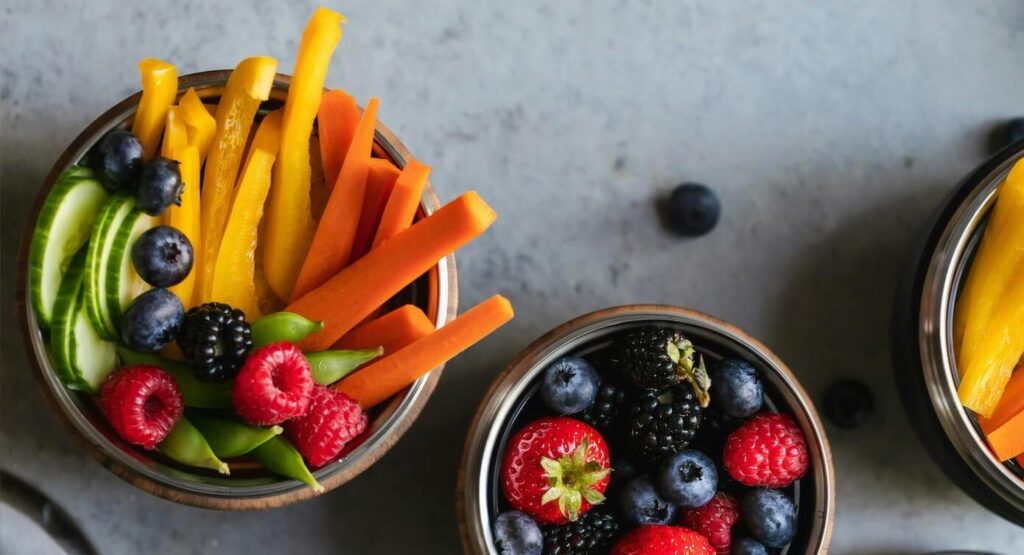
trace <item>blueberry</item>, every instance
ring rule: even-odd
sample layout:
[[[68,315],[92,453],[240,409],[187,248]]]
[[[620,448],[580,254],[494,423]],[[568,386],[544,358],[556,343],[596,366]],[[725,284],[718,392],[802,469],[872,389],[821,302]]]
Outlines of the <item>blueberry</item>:
[[[524,513],[517,511],[511,510],[500,514],[496,519],[494,525],[494,532],[497,550],[500,555],[541,555],[543,547],[543,538],[542,533],[537,523]]]
[[[132,247],[132,262],[139,276],[148,283],[156,287],[168,287],[181,282],[192,269],[194,257],[192,244],[185,235],[175,228],[168,226],[157,226],[141,234]]]
[[[645,476],[638,476],[624,486],[619,495],[619,510],[624,521],[630,525],[655,524],[667,524],[674,521],[678,508],[660,496],[649,478]]]
[[[770,547],[782,547],[788,544],[794,537],[796,530],[796,510],[792,501],[785,495],[777,490],[757,489],[748,493],[741,502],[741,510],[742,520],[753,536],[762,543]]]
[[[155,157],[144,165],[135,193],[136,207],[150,216],[156,216],[162,214],[172,203],[180,206],[183,187],[178,161],[160,157]]]
[[[574,414],[583,411],[592,405],[596,397],[600,383],[600,379],[595,369],[586,361],[577,357],[564,357],[553,363],[545,370],[540,392],[545,405],[552,411],[562,415]]]
[[[764,545],[750,538],[742,537],[733,541],[731,545],[730,555],[768,555],[768,550]]]
[[[862,382],[856,380],[849,379],[837,381],[826,390],[824,398],[824,411],[827,418],[838,426],[846,428],[855,428],[865,421],[873,411],[874,405],[874,399],[870,389]]]
[[[177,296],[166,289],[158,288],[147,291],[135,298],[128,306],[121,317],[120,325],[121,337],[125,344],[131,349],[142,352],[155,352],[160,350],[175,338],[184,320],[184,308]]]
[[[144,149],[141,143],[137,137],[128,130],[117,129],[110,132],[100,140],[92,154],[91,164],[97,172],[104,186],[113,191],[119,189],[130,189],[134,184],[143,166]]]
[[[675,454],[661,462],[654,477],[659,493],[667,500],[684,508],[692,508],[702,506],[712,499],[716,491],[718,483],[718,475],[714,462],[704,454],[699,451],[688,449]]]
[[[690,237],[694,237],[706,234],[714,228],[720,216],[720,203],[714,192],[704,185],[693,183],[684,183],[674,188],[667,200],[665,207],[666,224],[671,230],[680,235]]]
[[[763,403],[763,387],[758,377],[757,372],[750,364],[742,360],[734,359],[726,359],[719,363],[713,371],[711,378],[713,388],[712,393],[717,407],[723,412],[729,416],[737,418],[744,418],[752,415],[761,410]]]

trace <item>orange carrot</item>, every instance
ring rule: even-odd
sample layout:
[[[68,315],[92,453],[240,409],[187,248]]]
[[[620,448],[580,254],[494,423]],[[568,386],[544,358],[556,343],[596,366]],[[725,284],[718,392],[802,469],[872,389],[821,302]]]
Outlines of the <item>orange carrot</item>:
[[[461,196],[393,238],[339,273],[322,285],[289,305],[288,310],[325,323],[325,329],[306,338],[300,345],[305,351],[319,351],[327,348],[355,327],[386,301],[433,266],[442,258],[450,254],[484,232],[498,216],[477,193],[471,191]]]
[[[413,305],[405,305],[399,308],[361,325],[347,334],[340,340],[334,344],[333,349],[341,349],[345,350],[383,347],[385,354],[390,354],[428,335],[434,331],[434,327],[423,311]]]
[[[355,236],[352,259],[356,260],[370,250],[370,246],[380,222],[383,211],[401,172],[390,160],[372,158],[369,163],[370,169],[366,183],[366,190],[358,227]]]
[[[341,380],[334,388],[355,400],[365,409],[374,407],[411,384],[422,375],[443,364],[511,320],[514,314],[511,304],[506,298],[496,295],[476,306],[426,337],[372,364]]]
[[[1005,461],[1015,457],[1024,453],[1024,412],[1020,412],[987,435],[988,442],[997,458],[1001,461]],[[372,368],[373,365],[366,367],[366,369]]]
[[[979,418],[979,423],[986,434],[990,433],[1007,422],[1016,415],[1024,411],[1024,366],[1020,366],[1014,373],[1008,383],[993,414],[988,418]]]
[[[414,159],[410,159],[396,182],[382,214],[371,248],[376,248],[387,239],[406,229],[411,225],[417,209],[420,204],[424,188],[431,170],[430,166],[421,163]]]
[[[325,282],[349,263],[365,192],[379,100],[372,98],[360,121],[354,137],[317,228],[316,232],[291,293],[291,299],[294,301]]]
[[[325,180],[329,186],[335,184],[360,119],[360,110],[354,97],[342,90],[332,90],[324,93],[318,110],[317,121],[321,157]]]

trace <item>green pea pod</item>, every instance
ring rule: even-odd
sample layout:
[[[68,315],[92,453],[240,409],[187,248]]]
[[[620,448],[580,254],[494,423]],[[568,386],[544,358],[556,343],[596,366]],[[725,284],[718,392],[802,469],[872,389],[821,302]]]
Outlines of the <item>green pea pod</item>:
[[[383,354],[383,347],[373,349],[355,350],[334,350],[306,353],[306,357],[310,364],[314,381],[319,384],[326,386],[336,382],[352,372],[358,367]]]
[[[225,419],[217,418],[190,412],[188,417],[190,421],[204,436],[217,456],[221,458],[230,458],[245,455],[270,439],[280,434],[283,430],[280,426],[262,427],[256,427]]]
[[[298,480],[310,486],[318,493],[322,493],[325,489],[318,483],[305,464],[300,453],[296,450],[294,446],[282,436],[275,436],[250,452],[250,455],[270,470],[286,477]]]
[[[213,469],[227,476],[230,472],[228,465],[218,458],[207,441],[197,428],[190,423],[186,418],[182,417],[164,440],[157,445],[158,450],[175,461],[189,466]]]
[[[156,366],[165,370],[175,378],[183,395],[185,406],[197,408],[220,409],[229,409],[233,407],[231,396],[231,387],[229,383],[217,384],[199,381],[189,367],[184,363],[163,359],[155,355],[136,352],[122,347],[118,347],[118,352],[123,365],[133,365],[140,364]]]
[[[297,343],[311,334],[320,331],[324,328],[324,322],[310,320],[298,314],[290,312],[277,312],[260,318],[251,324],[251,332],[254,349],[273,343],[281,341],[287,341],[293,343]]]

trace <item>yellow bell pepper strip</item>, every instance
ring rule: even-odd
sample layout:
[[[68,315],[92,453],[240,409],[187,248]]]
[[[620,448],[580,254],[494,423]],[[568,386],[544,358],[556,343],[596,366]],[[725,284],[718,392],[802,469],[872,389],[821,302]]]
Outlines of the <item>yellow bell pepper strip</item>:
[[[270,286],[280,299],[290,299],[292,290],[313,236],[313,226],[310,204],[310,180],[311,172],[309,146],[313,123],[320,104],[329,61],[342,35],[341,25],[346,19],[339,13],[320,7],[314,13],[303,34],[284,110],[280,150],[274,173],[268,208],[267,237],[263,261],[263,267]]]
[[[177,160],[174,154],[180,151],[187,143],[187,133],[186,126],[182,111],[178,106],[171,106],[167,111],[166,120],[160,154],[164,157]]]
[[[179,101],[182,115],[187,127],[187,138],[188,144],[195,146],[198,150],[201,162],[205,160],[217,129],[217,123],[215,117],[208,112],[194,88],[189,88]]]
[[[201,196],[200,187],[201,163],[199,151],[195,145],[188,144],[179,148],[172,157],[180,162],[180,171],[184,187],[180,205],[171,205],[165,215],[167,224],[181,231],[188,239],[193,247],[193,267],[184,280],[170,288],[170,291],[177,295],[187,310],[194,305],[194,291],[197,269],[201,267],[201,258],[202,254],[197,246],[201,244],[200,214],[201,210]]]
[[[971,266],[964,289],[960,295],[954,313],[954,339],[957,346],[958,369],[962,375],[976,354],[976,350],[986,334],[993,312],[997,306],[1005,304],[1006,289],[1015,280],[1024,280],[1024,162],[1018,162],[1011,170],[998,192],[998,196],[976,256]]]
[[[150,158],[157,153],[166,120],[167,111],[177,98],[178,78],[176,67],[166,62],[152,58],[144,58],[138,65],[142,78],[142,96],[132,126],[132,133],[136,135],[142,143],[146,159]]]
[[[215,265],[211,299],[242,309],[249,320],[262,316],[255,281],[255,253],[264,204],[272,182],[272,171],[278,150],[281,132],[282,112],[278,110],[267,115],[259,126],[248,153]]]
[[[276,60],[269,57],[251,57],[240,62],[229,78],[216,111],[216,131],[206,163],[202,185],[201,212],[201,234],[202,244],[195,293],[195,305],[210,300],[214,264],[229,214],[235,185],[253,121],[261,102],[269,98],[277,66]]]
[[[1015,281],[1011,283],[992,312],[988,325],[968,363],[958,390],[958,394],[962,404],[985,418],[990,417],[995,410],[1017,363],[1024,351],[1024,264],[1015,273]]]

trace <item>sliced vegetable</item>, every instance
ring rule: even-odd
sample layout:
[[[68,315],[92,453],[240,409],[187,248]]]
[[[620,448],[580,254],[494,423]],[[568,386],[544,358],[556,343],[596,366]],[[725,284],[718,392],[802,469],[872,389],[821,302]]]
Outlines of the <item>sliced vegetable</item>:
[[[178,87],[178,77],[176,68],[166,62],[152,58],[145,58],[138,65],[142,80],[142,94],[132,127],[132,132],[142,143],[147,160],[157,153],[169,109],[176,99]]]
[[[122,347],[118,347],[117,352],[123,366],[140,365],[149,365],[158,367],[166,371],[173,376],[179,385],[186,407],[213,409],[229,409],[233,408],[230,383],[213,383],[199,381],[192,370],[185,363],[165,359],[152,354],[138,352]]]
[[[279,435],[272,438],[250,452],[250,455],[268,469],[280,475],[300,481],[312,487],[316,493],[324,492],[323,486],[318,483],[305,464],[300,453],[296,450],[294,446],[283,437]]]
[[[958,389],[958,394],[962,404],[984,417],[990,417],[996,408],[1014,368],[1024,352],[1024,278],[1008,285],[1008,290],[1002,297],[998,306],[994,308],[985,335],[980,339],[973,356],[969,361]],[[1018,276],[1024,276],[1023,270]]]
[[[134,298],[151,288],[136,272],[131,259],[131,249],[137,239],[143,233],[159,224],[160,217],[152,217],[133,209],[125,218],[114,234],[109,256],[104,273],[106,282],[103,288],[106,295],[107,311],[114,324],[116,330],[119,326],[122,312]]]
[[[100,210],[97,216],[88,246],[84,278],[84,304],[92,324],[101,338],[108,340],[118,340],[118,331],[115,325],[114,318],[109,309],[107,287],[112,282],[108,279],[108,270],[119,267],[110,263],[115,256],[114,247],[121,233],[126,229],[130,232],[139,214],[135,207],[135,202],[131,193],[123,192],[112,195]]]
[[[1003,424],[1011,418],[1024,410],[1024,364],[1015,370],[1007,384],[996,408],[990,418],[980,418],[979,422],[984,432],[989,433]]]
[[[354,242],[352,260],[360,258],[369,251],[376,232],[379,227],[384,209],[394,189],[397,179],[402,172],[393,163],[386,159],[372,158],[369,163],[370,170],[366,182],[366,191]]]
[[[261,427],[252,426],[235,421],[207,416],[191,411],[188,416],[189,421],[200,431],[210,446],[215,455],[220,458],[231,458],[245,455],[274,437],[282,433],[283,429],[279,426]]]
[[[426,337],[366,367],[344,379],[335,386],[336,390],[344,393],[356,401],[365,409],[369,409],[381,403],[411,384],[422,375],[443,364],[511,320],[514,314],[511,304],[506,298],[496,295],[476,306]]]
[[[361,325],[347,334],[332,347],[336,349],[364,349],[376,346],[381,346],[385,353],[393,353],[418,340],[428,335],[434,331],[434,326],[424,313],[418,307],[411,305],[405,305],[399,308]]]
[[[297,343],[312,333],[322,330],[324,326],[323,322],[310,320],[298,314],[283,311],[266,315],[252,322],[251,327],[252,348],[256,349],[269,344],[281,341],[287,341],[293,343]]]
[[[200,171],[201,161],[198,147],[189,143],[175,153],[175,158],[181,162],[180,169],[184,187],[180,205],[171,205],[166,214],[168,224],[182,232],[193,246],[193,270],[179,283],[170,288],[171,292],[175,293],[182,302],[186,310],[194,306],[196,276],[202,266],[201,237],[201,206]]]
[[[61,286],[55,303],[53,324],[50,339],[54,364],[64,383],[71,389],[95,392],[106,378],[116,367],[115,345],[99,338],[92,326],[85,311],[82,292],[86,251],[80,250],[69,267]]]
[[[300,345],[306,351],[324,350],[351,330],[391,297],[434,265],[443,257],[453,252],[484,232],[495,220],[497,215],[477,193],[468,192],[412,226],[336,275],[324,284],[291,304],[286,310],[301,314],[313,320],[324,320],[325,329],[306,338]]]
[[[312,377],[316,383],[327,386],[340,380],[361,366],[382,355],[385,351],[380,347],[371,349],[353,350],[332,350],[307,353],[306,357],[311,367]]]
[[[217,122],[215,117],[208,112],[194,88],[189,88],[179,101],[180,110],[187,127],[187,143],[197,148],[201,162],[205,160],[217,130]]]
[[[371,248],[375,248],[388,239],[411,226],[416,213],[420,205],[423,193],[431,168],[430,166],[421,163],[414,159],[410,159],[398,178],[383,210],[373,243]]]
[[[181,108],[177,106],[171,106],[167,109],[166,120],[160,154],[163,157],[180,161],[175,154],[188,143],[187,129]]]
[[[997,458],[1001,461],[1005,461],[1015,457],[1024,453],[1024,412],[1021,412],[1011,418],[1006,422],[987,435],[988,442]]]
[[[177,462],[188,466],[212,469],[225,476],[231,473],[227,464],[220,460],[200,431],[187,419],[187,418],[182,417],[162,442],[156,446],[159,451]]]
[[[330,90],[323,94],[317,115],[317,124],[323,174],[326,182],[329,186],[333,186],[336,181],[358,125],[361,116],[361,112],[354,97],[342,90]]]

